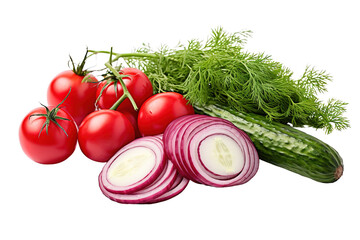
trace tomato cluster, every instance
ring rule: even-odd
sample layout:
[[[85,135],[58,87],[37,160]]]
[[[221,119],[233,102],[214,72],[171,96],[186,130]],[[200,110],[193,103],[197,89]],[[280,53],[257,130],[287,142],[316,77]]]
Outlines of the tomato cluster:
[[[119,71],[121,79],[109,76],[100,81],[94,76],[84,71],[78,71],[74,69],[59,73],[51,82],[48,88],[47,96],[49,107],[36,108],[26,115],[21,124],[19,132],[20,144],[26,154],[36,162],[44,164],[52,164],[61,162],[68,158],[75,150],[77,142],[83,154],[94,161],[107,162],[120,148],[137,138],[144,136],[161,134],[172,120],[186,114],[194,114],[194,109],[188,103],[181,94],[173,92],[160,93],[153,95],[152,84],[146,75],[140,70],[132,68],[125,68]],[[129,95],[139,109],[138,111],[129,99]],[[127,98],[123,96],[125,92],[129,94]]]

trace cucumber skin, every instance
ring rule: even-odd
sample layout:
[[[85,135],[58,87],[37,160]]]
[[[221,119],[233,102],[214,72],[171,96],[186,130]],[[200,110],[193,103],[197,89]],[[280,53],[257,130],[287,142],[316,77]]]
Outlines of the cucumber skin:
[[[343,161],[337,151],[327,144],[316,138],[292,127],[287,125],[275,122],[271,122],[263,116],[252,114],[239,113],[219,105],[210,105],[206,106],[194,106],[196,113],[219,117],[230,121],[240,129],[247,133],[253,142],[258,152],[260,159],[267,162],[291,171],[319,182],[326,183],[331,183],[337,181],[341,176],[343,172]]]

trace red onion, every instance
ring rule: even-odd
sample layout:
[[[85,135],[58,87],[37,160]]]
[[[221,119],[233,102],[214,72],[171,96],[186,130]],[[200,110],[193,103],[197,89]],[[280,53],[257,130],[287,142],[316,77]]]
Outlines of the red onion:
[[[178,174],[176,179],[170,189],[170,190],[158,197],[150,201],[152,203],[154,203],[164,201],[174,197],[181,193],[186,187],[188,185],[189,181],[189,180],[185,178],[180,174]]]
[[[188,181],[180,175],[172,162],[167,159],[164,150],[162,135],[139,138],[135,140],[124,147],[113,156],[105,165],[99,176],[99,185],[101,190],[105,196],[114,201],[122,203],[154,203],[163,201],[171,198],[177,195],[184,190],[187,185]]]
[[[187,178],[195,182],[217,187],[224,187],[242,184],[250,180],[257,172],[259,165],[259,158],[256,150],[252,142],[248,136],[229,121],[223,119],[202,115],[187,115],[173,121],[164,132],[163,138],[166,154],[178,169],[181,174]]]

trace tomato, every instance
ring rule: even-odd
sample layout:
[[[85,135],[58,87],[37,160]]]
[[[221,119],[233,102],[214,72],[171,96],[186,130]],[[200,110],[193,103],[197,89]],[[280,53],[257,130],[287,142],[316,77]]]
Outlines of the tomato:
[[[21,147],[28,157],[37,162],[43,164],[53,164],[61,162],[68,158],[75,150],[77,142],[77,126],[68,113],[58,108],[55,116],[68,119],[70,120],[55,119],[56,121],[63,129],[56,125],[56,123],[50,120],[48,124],[48,129],[46,133],[46,123],[47,117],[43,116],[37,116],[32,114],[41,114],[46,115],[47,113],[46,108],[42,107],[35,109],[28,113],[21,123],[19,131],[19,136]],[[54,108],[49,107],[51,112]]]
[[[130,122],[132,125],[134,129],[135,133],[135,138],[137,138],[141,137],[141,135],[139,131],[137,121],[138,115],[138,111],[133,110],[135,109],[131,109],[127,111],[122,111],[122,112]]]
[[[141,71],[137,69],[133,68],[125,68],[120,71],[120,74],[124,75],[128,75],[129,77],[122,77],[126,87],[130,93],[136,103],[138,108],[141,106],[146,99],[153,95],[153,90],[152,85],[147,76]],[[103,81],[99,85],[96,95],[97,99],[100,96],[99,100],[97,104],[100,109],[110,109],[113,105],[123,94],[123,90],[121,85],[118,81],[112,82]],[[132,104],[128,98],[122,102],[116,110],[121,111],[128,111],[133,109]],[[115,91],[114,83],[117,87],[117,91]]]
[[[106,110],[100,110],[89,114],[83,121],[79,127],[78,139],[80,148],[87,157],[95,161],[102,162],[106,162],[121,148],[128,143],[135,139],[135,135],[134,130],[130,122],[125,115],[117,111],[104,109]]]
[[[71,93],[62,105],[67,112],[72,116],[78,125],[79,125],[85,117],[87,115],[95,110],[95,106],[97,86],[97,79],[92,75],[87,82],[81,83],[85,76],[77,75],[73,70],[69,70],[60,73],[52,80],[48,88],[47,95],[48,104],[54,106],[62,100],[67,94],[71,87]]]
[[[190,114],[194,114],[194,110],[192,106],[188,102],[181,94],[173,92],[167,92],[165,93],[160,93],[153,96],[146,100],[139,110],[138,119],[138,124],[139,130],[142,136],[155,135],[163,133],[170,122],[177,118],[181,116]]]

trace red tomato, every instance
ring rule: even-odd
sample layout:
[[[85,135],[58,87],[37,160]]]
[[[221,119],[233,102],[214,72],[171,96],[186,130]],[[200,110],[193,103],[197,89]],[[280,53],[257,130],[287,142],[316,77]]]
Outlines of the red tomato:
[[[152,85],[147,76],[141,71],[137,69],[131,68],[125,68],[120,71],[120,74],[125,75],[131,76],[122,78],[124,82],[126,87],[130,93],[136,103],[138,108],[141,106],[146,99],[153,95],[153,90]],[[96,95],[97,99],[101,93],[98,103],[99,109],[110,109],[113,105],[123,94],[123,90],[121,84],[117,81],[117,91],[115,92],[114,82],[109,84],[109,85],[105,87],[102,93],[101,92],[102,89],[107,83],[107,81],[103,81],[99,86]],[[132,110],[133,106],[128,98],[121,103],[117,109],[119,111],[125,111]]]
[[[132,125],[134,129],[135,133],[135,138],[137,138],[141,137],[141,135],[139,131],[137,122],[138,112],[133,109],[126,111],[122,111],[122,112],[130,122]]]
[[[129,120],[125,116],[125,115],[117,111],[111,110],[100,110],[89,114],[83,121],[80,126],[78,135],[79,145],[83,153],[89,158],[95,161],[102,162],[106,162],[121,148],[128,143],[135,139],[135,135],[134,130]]]
[[[95,110],[95,106],[97,86],[97,79],[93,76],[90,77],[89,82],[82,83],[84,76],[78,75],[72,70],[68,70],[61,73],[54,78],[51,82],[48,88],[47,95],[48,104],[54,106],[60,102],[67,94],[71,87],[71,93],[65,101],[61,106],[72,116],[79,126],[84,117]]]
[[[30,116],[34,114],[46,114],[46,109],[43,107],[39,107],[27,114],[20,125],[19,136],[21,146],[26,155],[36,162],[44,164],[53,164],[61,162],[68,158],[75,150],[77,141],[77,126],[68,113],[60,109],[58,109],[56,116],[69,119],[67,120],[56,119],[57,123],[65,130],[63,130],[52,121],[49,121],[48,128],[48,133],[46,133],[46,127],[42,128],[47,118],[43,116]],[[52,108],[48,109],[52,111]]]
[[[194,110],[192,106],[188,102],[181,94],[173,92],[167,92],[165,93],[160,93],[153,96],[146,100],[142,106],[139,111],[138,118],[138,124],[139,130],[142,136],[155,135],[163,133],[170,122],[179,117],[185,115],[194,114]]]

